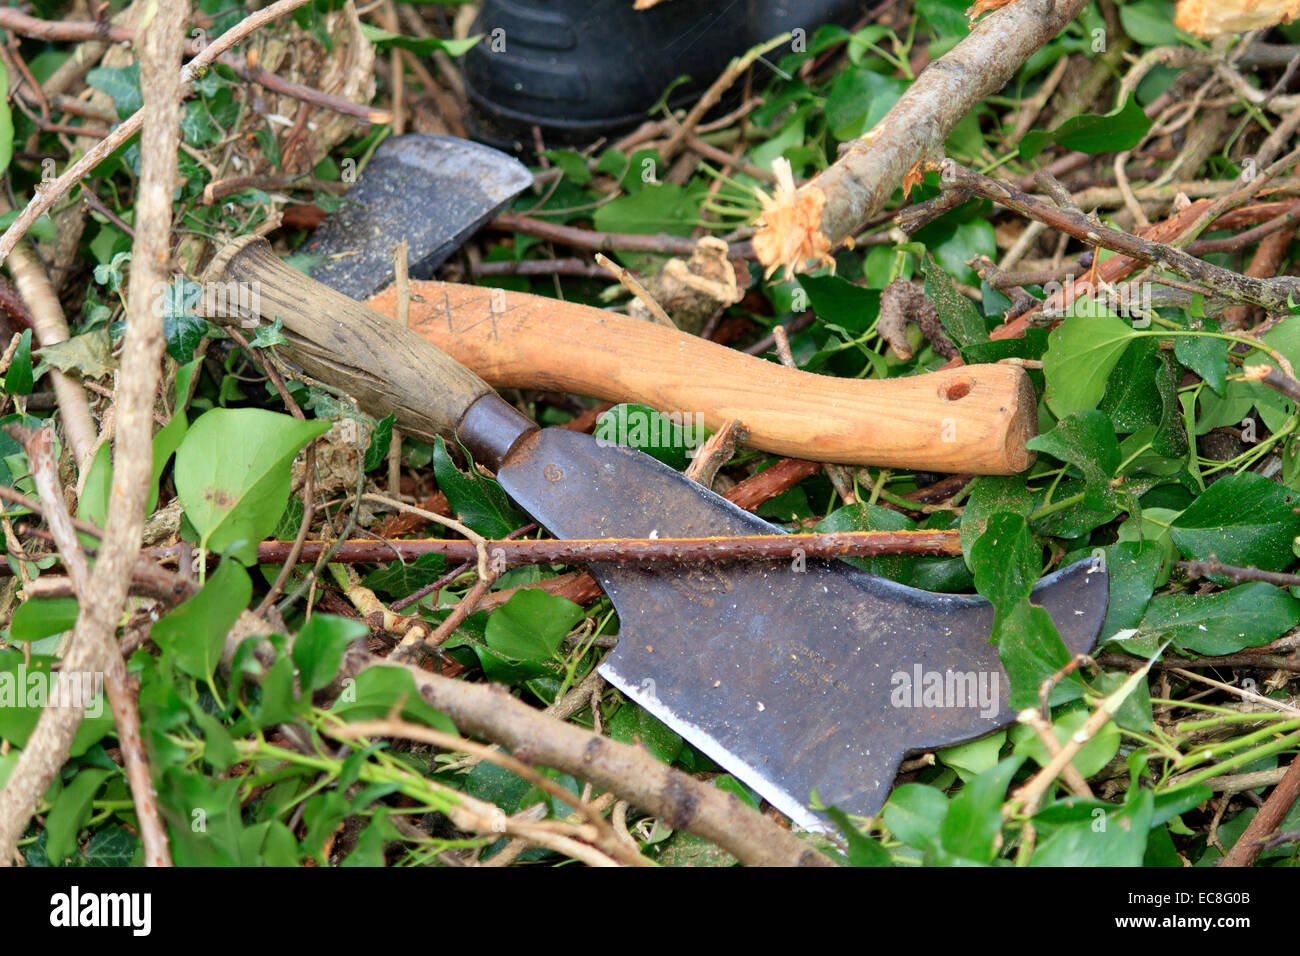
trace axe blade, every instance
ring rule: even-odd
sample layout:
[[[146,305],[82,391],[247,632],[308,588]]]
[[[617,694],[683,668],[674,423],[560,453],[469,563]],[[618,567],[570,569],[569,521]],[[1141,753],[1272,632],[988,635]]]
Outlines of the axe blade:
[[[599,669],[605,678],[803,827],[826,828],[826,819],[808,808],[814,788],[821,802],[860,816],[874,815],[885,800],[904,754],[974,739],[1014,719],[997,647],[989,643],[994,608],[982,598],[926,592],[862,572],[844,561],[797,560],[697,565],[594,564],[591,569],[620,615],[620,642]],[[559,538],[696,537],[784,533],[642,453],[561,429],[544,429],[528,453],[514,455],[497,476],[508,492]],[[1071,653],[1089,652],[1097,639],[1109,602],[1106,570],[1083,561],[1041,580],[1031,599],[1050,613]]]
[[[534,182],[531,172],[517,160],[497,150],[462,139],[425,134],[407,134],[386,140],[378,146],[355,185],[344,195],[341,206],[324,221],[297,253],[321,258],[309,271],[311,277],[354,299],[363,301],[394,282],[393,247],[405,237],[408,243],[410,277],[426,280],[463,242]]]

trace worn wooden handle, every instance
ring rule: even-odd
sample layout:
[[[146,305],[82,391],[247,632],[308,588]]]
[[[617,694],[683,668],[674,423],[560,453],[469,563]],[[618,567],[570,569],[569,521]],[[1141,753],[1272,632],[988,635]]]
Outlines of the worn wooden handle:
[[[1027,468],[1035,457],[1024,445],[1037,431],[1036,399],[1027,375],[1021,368],[1007,365],[978,365],[890,380],[843,379],[792,370],[663,326],[572,303],[492,289],[437,282],[413,282],[408,326],[495,386],[562,391],[617,402],[638,402],[665,412],[691,413],[715,430],[730,419],[741,422],[750,434],[749,444],[767,452],[818,461],[863,464],[952,473],[1011,474]],[[390,288],[369,300],[375,311],[397,316],[397,290]]]
[[[244,236],[222,248],[204,275],[205,313],[218,324],[260,324],[280,318],[287,341],[278,351],[313,377],[353,396],[365,412],[378,418],[394,413],[402,429],[425,440],[453,435],[469,407],[492,389],[483,379],[431,346],[431,340],[399,326],[367,306],[345,296],[295,270],[275,256],[264,239]]]

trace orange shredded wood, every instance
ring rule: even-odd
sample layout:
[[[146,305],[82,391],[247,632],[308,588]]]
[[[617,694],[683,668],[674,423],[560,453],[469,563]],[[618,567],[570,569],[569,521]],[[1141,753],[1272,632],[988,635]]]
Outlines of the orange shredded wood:
[[[1292,21],[1300,16],[1300,0],[1180,0],[1175,17],[1175,25],[1185,31],[1204,38],[1265,28]]]

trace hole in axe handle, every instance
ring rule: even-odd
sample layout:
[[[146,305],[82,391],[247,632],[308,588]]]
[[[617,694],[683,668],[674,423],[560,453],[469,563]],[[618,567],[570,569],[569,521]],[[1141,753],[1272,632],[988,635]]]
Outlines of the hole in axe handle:
[[[942,396],[948,401],[956,401],[969,395],[972,390],[972,382],[968,379],[963,379],[949,383],[941,389]]]

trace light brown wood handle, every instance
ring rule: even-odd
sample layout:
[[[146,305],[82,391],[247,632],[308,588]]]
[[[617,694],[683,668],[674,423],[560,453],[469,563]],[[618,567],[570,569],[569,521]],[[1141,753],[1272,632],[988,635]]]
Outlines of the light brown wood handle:
[[[337,292],[280,261],[263,238],[242,237],[221,248],[204,275],[205,311],[212,321],[222,324],[242,324],[237,311],[213,303],[250,302],[260,325],[280,318],[287,342],[277,350],[316,379],[351,394],[366,413],[378,418],[394,413],[402,430],[430,442],[436,436],[452,437],[469,407],[492,389],[484,380],[437,349],[434,341],[396,325],[372,309]]]
[[[794,370],[656,324],[573,303],[495,289],[436,282],[413,282],[409,326],[495,387],[520,387],[566,392],[616,402],[638,402],[664,412],[691,413],[715,431],[728,420],[740,421],[750,434],[749,445],[771,453],[826,462],[875,465],[949,473],[1010,474],[1025,470],[1035,457],[1024,445],[1037,431],[1036,397],[1025,370],[1011,365],[977,365],[889,380],[842,379]],[[397,314],[396,290],[391,287],[370,300],[371,307],[391,317]]]

